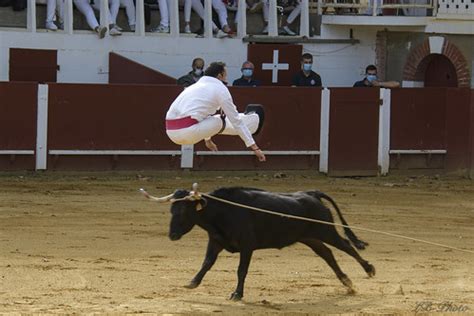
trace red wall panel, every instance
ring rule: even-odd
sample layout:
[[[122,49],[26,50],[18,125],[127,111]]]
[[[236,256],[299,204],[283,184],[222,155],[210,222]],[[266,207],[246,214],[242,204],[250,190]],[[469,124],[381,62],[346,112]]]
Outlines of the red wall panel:
[[[423,150],[430,149],[446,149],[446,89],[442,88],[412,88],[408,89],[393,89],[391,93],[391,114],[390,149],[405,149]]]
[[[53,84],[49,86],[49,115],[48,138],[49,149],[80,150],[176,150],[180,147],[170,142],[165,132],[165,114],[171,103],[183,88],[178,86],[130,85]]]
[[[330,175],[342,175],[346,176],[365,175],[376,175],[378,171],[378,165],[377,161],[378,155],[379,98],[379,89],[373,88],[362,89],[344,88],[332,88],[330,96],[329,151],[328,171]]]
[[[33,83],[0,83],[0,150],[34,150],[36,145],[37,104],[37,84]]]

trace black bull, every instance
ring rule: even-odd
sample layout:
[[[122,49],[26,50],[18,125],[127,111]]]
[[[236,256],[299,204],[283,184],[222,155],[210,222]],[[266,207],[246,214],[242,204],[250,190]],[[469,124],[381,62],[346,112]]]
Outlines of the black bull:
[[[196,200],[181,200],[173,202],[171,208],[171,219],[169,236],[170,240],[177,240],[187,233],[196,225],[208,232],[209,239],[205,258],[200,270],[191,281],[187,288],[196,288],[215,262],[220,252],[224,249],[232,253],[239,252],[240,256],[238,271],[238,284],[231,297],[234,301],[243,298],[244,283],[248,270],[253,251],[258,249],[275,248],[280,249],[298,242],[305,244],[326,261],[349,292],[353,294],[352,282],[340,268],[330,250],[325,243],[335,247],[345,252],[357,260],[369,276],[375,276],[375,268],[361,257],[351,245],[351,241],[358,249],[363,249],[367,244],[357,238],[349,228],[343,228],[349,240],[343,238],[339,235],[334,226],[330,225],[287,218],[264,213],[232,205],[206,197]],[[218,189],[208,194],[222,199],[263,209],[334,223],[330,210],[322,203],[323,199],[329,201],[336,210],[343,224],[347,224],[336,204],[330,197],[323,193],[316,191],[299,192],[288,194],[273,193],[256,189],[234,187]],[[190,191],[178,190],[173,195],[173,199],[182,199],[189,195]]]

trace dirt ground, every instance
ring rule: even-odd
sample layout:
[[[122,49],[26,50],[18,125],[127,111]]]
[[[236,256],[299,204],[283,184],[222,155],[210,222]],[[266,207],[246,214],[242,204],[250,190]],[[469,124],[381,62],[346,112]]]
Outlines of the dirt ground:
[[[376,267],[377,275],[369,279],[356,261],[337,250],[333,251],[342,269],[353,281],[358,294],[349,295],[328,266],[308,248],[300,244],[280,250],[255,251],[247,279],[243,302],[227,300],[236,286],[238,255],[223,252],[200,286],[192,291],[184,288],[198,270],[204,257],[207,235],[198,226],[177,242],[168,240],[169,205],[158,205],[143,198],[136,190],[143,186],[156,195],[168,194],[177,188],[188,188],[197,180],[205,193],[221,186],[241,185],[281,192],[319,189],[332,196],[338,203],[349,224],[414,237],[474,251],[474,182],[467,179],[436,177],[327,178],[310,172],[262,173],[222,173],[217,172],[145,173],[98,173],[4,173],[0,175],[0,313],[131,313],[192,314],[200,313],[243,314],[307,313],[311,314],[366,313],[407,313],[437,311],[474,313],[474,255],[448,249],[361,231],[355,231],[360,238],[370,243],[369,247],[359,253]]]

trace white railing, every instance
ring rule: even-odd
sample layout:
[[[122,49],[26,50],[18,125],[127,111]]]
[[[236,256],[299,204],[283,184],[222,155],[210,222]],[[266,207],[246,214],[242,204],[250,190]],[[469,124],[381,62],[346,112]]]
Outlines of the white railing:
[[[300,36],[309,36],[309,14],[353,14],[378,16],[386,9],[397,10],[405,16],[424,16],[428,13],[433,16],[439,15],[443,18],[457,17],[461,19],[474,20],[474,2],[463,0],[301,0],[302,9],[300,19]],[[278,36],[279,26],[279,16],[283,10],[277,4],[277,0],[269,0],[270,11],[269,18],[269,36]],[[171,1],[170,14],[170,34],[166,36],[177,37],[182,36],[179,31],[179,12],[178,1]],[[134,35],[139,36],[145,36],[145,16],[143,0],[136,0],[136,29]],[[64,0],[64,33],[73,35],[73,0]],[[205,13],[204,26],[204,38],[213,38],[212,21],[212,0],[204,0]],[[238,8],[241,13],[238,23],[237,38],[247,37],[247,15],[245,1],[240,0]],[[28,0],[27,13],[27,31],[36,33],[36,0]],[[96,0],[101,2],[100,25],[108,25],[106,12],[108,5],[108,0]]]
[[[437,6],[438,0],[359,0],[311,0],[309,4],[309,9],[311,13],[326,14],[338,14],[337,10],[344,11],[340,14],[351,14],[370,15],[374,16],[381,15],[383,9],[398,9],[403,10],[403,15],[408,16],[427,16],[426,10],[431,9],[432,11],[432,15],[436,17]],[[348,10],[345,13],[344,10]]]

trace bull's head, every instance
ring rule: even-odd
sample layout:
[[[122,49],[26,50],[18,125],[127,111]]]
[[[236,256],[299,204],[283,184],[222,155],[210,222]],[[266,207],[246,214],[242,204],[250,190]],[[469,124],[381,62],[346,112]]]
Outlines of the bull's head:
[[[172,216],[170,225],[169,238],[172,240],[178,240],[192,229],[198,220],[198,211],[200,211],[206,206],[207,202],[198,191],[198,185],[195,183],[192,191],[182,190],[177,190],[172,194],[160,198],[149,195],[145,190],[141,189],[140,190],[147,198],[159,202],[171,202],[171,212]]]

